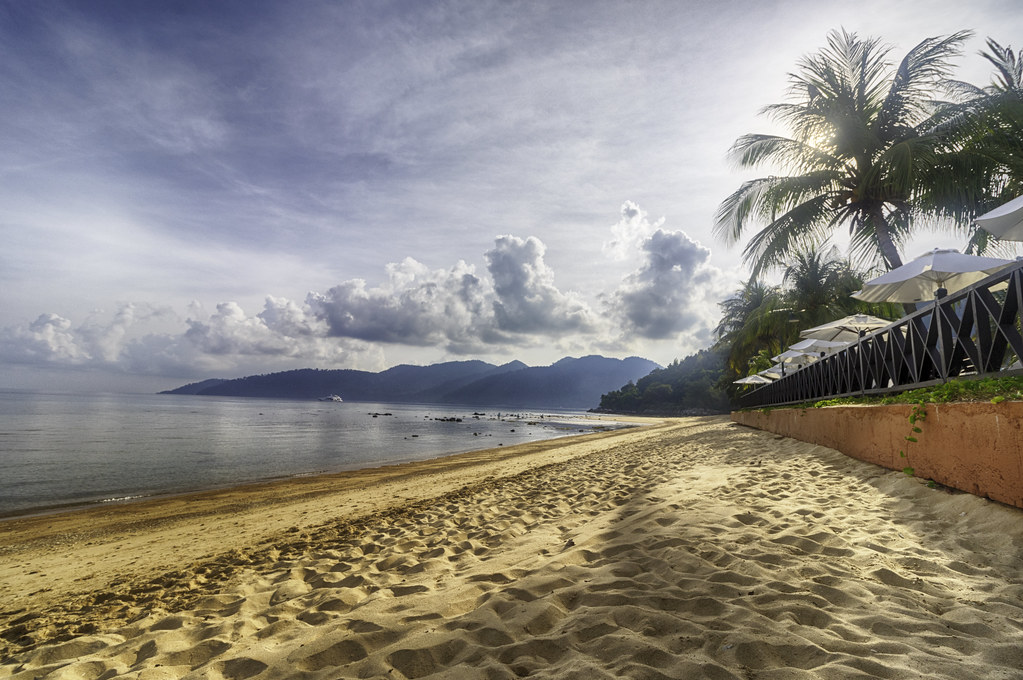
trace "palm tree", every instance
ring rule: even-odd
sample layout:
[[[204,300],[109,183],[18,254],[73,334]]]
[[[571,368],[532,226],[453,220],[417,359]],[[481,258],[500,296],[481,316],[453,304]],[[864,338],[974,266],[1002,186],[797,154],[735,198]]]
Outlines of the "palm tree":
[[[778,288],[768,285],[759,280],[749,280],[735,294],[718,304],[722,311],[722,316],[716,329],[717,335],[721,338],[731,338],[742,329],[748,319],[767,304],[770,299],[778,295]]]
[[[985,97],[1012,92],[1019,92],[1023,87],[1023,53],[1017,55],[1010,45],[1004,47],[989,37],[986,41],[987,51],[982,50],[978,54],[991,63],[995,70],[991,84],[983,87],[956,80],[949,83],[952,92],[957,95],[959,100],[975,100]]]
[[[981,51],[980,54],[992,64],[996,70],[995,80],[988,89],[988,93],[1009,92],[1014,91],[1019,92],[1023,87],[1023,54],[1016,55],[1010,46],[1003,47],[993,39],[988,38],[986,42],[988,48],[988,52]]]
[[[980,134],[977,140],[988,151],[987,156],[1000,166],[1003,183],[999,188],[1008,193],[1010,198],[1023,194],[1023,53],[1015,54],[1011,47],[1003,47],[991,38],[987,40],[988,52],[980,52],[996,68],[992,84],[985,90],[988,119],[987,134]]]
[[[719,342],[727,351],[728,381],[766,367],[762,363],[798,340],[799,331],[854,313],[867,313],[885,318],[898,318],[900,314],[894,305],[871,305],[852,298],[850,294],[863,286],[864,276],[853,269],[847,259],[842,258],[837,248],[833,247],[826,251],[803,249],[794,252],[784,266],[783,284],[779,287],[768,286],[758,280],[751,280],[732,296],[720,303],[722,317],[717,327]]]
[[[778,309],[782,306],[780,290],[776,287],[769,286],[758,280],[749,280],[736,293],[719,304],[723,314],[716,330],[719,338],[719,346],[727,347],[727,363],[733,377],[748,375],[748,360],[763,347],[772,347],[771,343],[778,341],[779,335],[776,325]]]
[[[1012,257],[1018,253],[1018,244],[1000,240],[972,224],[974,218],[1023,193],[1023,55],[988,37],[985,50],[978,53],[995,68],[990,84],[982,87],[958,80],[948,81],[945,86],[953,101],[939,103],[932,121],[934,134],[940,136],[947,152],[943,156],[944,162],[934,165],[920,184],[921,190],[917,197],[917,207],[936,216],[950,218],[959,226],[970,225],[964,231],[968,237],[965,253]],[[964,182],[963,177],[970,177],[974,181]]]
[[[971,170],[978,175],[983,173],[989,183],[988,190],[974,205],[966,206],[975,214],[979,214],[1023,193],[1023,56],[989,38],[986,43],[988,49],[979,53],[995,67],[989,86],[981,87],[960,81],[950,82],[950,90],[956,102],[944,105],[940,112],[944,119],[939,127],[948,144],[961,150],[959,157],[972,165]],[[982,247],[986,232],[977,231],[971,244],[978,242]]]
[[[812,327],[856,311],[859,301],[851,297],[852,293],[860,289],[863,284],[863,278],[854,272],[847,260],[842,259],[837,248],[832,247],[828,252],[801,249],[792,254],[784,269],[783,284],[786,288],[785,295],[790,308],[794,310],[801,328]]]
[[[857,261],[890,269],[902,264],[899,250],[919,217],[928,215],[915,202],[934,167],[946,168],[950,151],[935,130],[933,99],[950,73],[950,62],[970,32],[926,39],[913,48],[894,68],[887,58],[891,50],[877,40],[842,31],[829,33],[827,47],[802,59],[791,79],[789,102],[766,107],[764,112],[790,128],[791,137],[757,134],[744,135],[736,141],[730,153],[742,168],[773,164],[789,173],[748,180],[719,206],[715,231],[729,243],[739,242],[754,222],[762,224],[743,251],[755,277],[765,270],[781,265],[787,256],[803,248],[819,246],[841,226],[850,229],[852,254]],[[970,219],[952,216],[965,230]],[[958,178],[969,187],[975,178],[967,176]],[[939,204],[939,191],[931,193],[932,204]]]

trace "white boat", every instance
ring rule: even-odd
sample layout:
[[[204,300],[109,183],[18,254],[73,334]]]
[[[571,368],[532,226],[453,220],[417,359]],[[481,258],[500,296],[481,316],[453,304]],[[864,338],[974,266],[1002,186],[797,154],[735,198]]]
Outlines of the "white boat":
[[[319,402],[320,401],[343,402],[343,399],[339,396],[335,394],[331,394],[331,395],[324,397],[319,398]]]

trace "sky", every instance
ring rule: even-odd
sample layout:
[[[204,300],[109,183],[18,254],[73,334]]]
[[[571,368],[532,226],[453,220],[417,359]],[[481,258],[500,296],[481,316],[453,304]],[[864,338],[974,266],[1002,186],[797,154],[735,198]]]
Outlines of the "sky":
[[[231,377],[304,367],[380,370],[396,365],[472,359],[546,365],[568,355],[641,356],[665,365],[712,344],[721,301],[748,277],[739,246],[727,246],[712,234],[716,207],[747,178],[767,173],[737,169],[728,159],[728,147],[745,132],[780,132],[759,110],[785,99],[788,77],[801,57],[819,50],[835,28],[884,39],[898,59],[922,39],[970,28],[974,33],[956,64],[958,78],[986,86],[992,74],[979,54],[987,36],[1021,49],[1023,14],[1014,0],[801,1],[326,1],[0,1],[0,387],[151,392],[210,377]],[[962,247],[952,235],[925,233],[906,247],[909,258],[936,245]]]

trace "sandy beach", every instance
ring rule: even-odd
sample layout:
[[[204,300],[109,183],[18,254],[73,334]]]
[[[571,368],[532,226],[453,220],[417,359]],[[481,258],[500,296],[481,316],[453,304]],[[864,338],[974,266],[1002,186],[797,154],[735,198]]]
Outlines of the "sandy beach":
[[[206,678],[705,678],[719,680],[831,678],[1023,678],[1023,512],[990,501],[926,486],[926,482],[845,457],[836,451],[736,425],[723,416],[656,421],[643,427],[472,453],[427,462],[261,485],[0,523],[0,677],[66,680]]]

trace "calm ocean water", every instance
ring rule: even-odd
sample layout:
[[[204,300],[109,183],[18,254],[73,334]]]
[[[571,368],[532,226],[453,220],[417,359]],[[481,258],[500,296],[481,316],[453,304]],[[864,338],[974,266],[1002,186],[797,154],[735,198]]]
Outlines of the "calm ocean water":
[[[448,454],[576,434],[595,423],[583,421],[581,413],[500,413],[485,408],[477,418],[470,407],[321,402],[159,395],[73,395],[0,391],[0,517],[221,487],[256,481],[355,469],[431,458]]]

